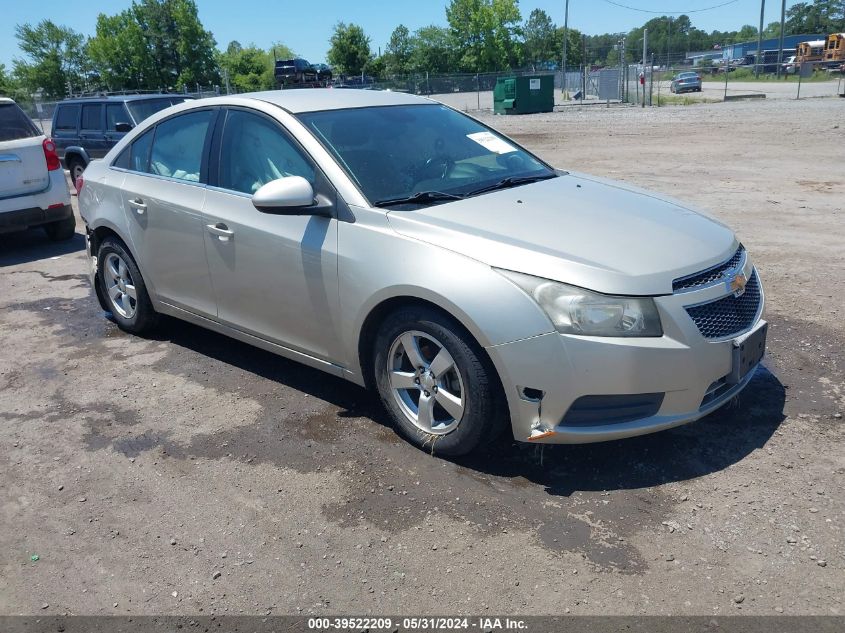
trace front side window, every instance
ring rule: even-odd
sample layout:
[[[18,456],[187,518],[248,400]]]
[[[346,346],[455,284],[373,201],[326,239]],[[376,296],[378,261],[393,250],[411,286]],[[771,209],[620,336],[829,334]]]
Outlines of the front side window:
[[[261,116],[238,110],[232,110],[227,114],[221,145],[219,178],[218,185],[225,189],[251,194],[270,181],[293,175],[300,176],[314,184],[315,174],[314,168],[278,125]]]
[[[66,106],[59,106],[56,118],[55,130],[77,130],[80,108],[78,105],[68,105]]]
[[[432,192],[460,197],[479,194],[481,190],[513,179],[550,178],[556,174],[540,161],[515,144],[471,118],[444,106],[421,104],[332,110],[300,114],[299,118],[336,159],[373,205],[389,206],[392,201]]]
[[[81,129],[86,130],[101,130],[101,117],[102,105],[98,104],[92,104],[82,106],[82,118]]]
[[[159,123],[156,127],[150,158],[149,173],[194,182],[200,182],[200,172],[206,137],[214,112],[209,109],[177,116]]]
[[[110,132],[115,132],[117,123],[130,123],[130,119],[123,104],[119,103],[120,104],[107,104],[106,109],[106,129]]]

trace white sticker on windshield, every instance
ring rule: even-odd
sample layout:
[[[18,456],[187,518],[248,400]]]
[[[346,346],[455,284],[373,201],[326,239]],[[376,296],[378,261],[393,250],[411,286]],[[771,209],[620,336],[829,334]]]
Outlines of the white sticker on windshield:
[[[467,137],[492,152],[499,154],[503,154],[516,151],[517,149],[502,139],[489,132],[478,132],[476,133],[468,134]]]

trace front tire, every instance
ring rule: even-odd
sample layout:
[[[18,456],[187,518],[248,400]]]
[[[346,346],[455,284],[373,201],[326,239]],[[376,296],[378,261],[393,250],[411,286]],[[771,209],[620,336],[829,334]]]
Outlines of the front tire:
[[[52,241],[66,241],[72,239],[75,234],[75,230],[76,222],[75,218],[72,214],[70,217],[44,225],[43,227],[48,238]]]
[[[112,237],[108,237],[103,240],[98,251],[98,280],[102,293],[117,324],[122,330],[138,335],[150,332],[157,325],[158,315],[154,309],[141,274],[133,258],[121,241]]]
[[[453,457],[470,453],[484,443],[495,439],[506,424],[507,414],[492,364],[468,333],[452,319],[434,310],[423,307],[409,307],[393,313],[384,322],[376,339],[373,353],[376,383],[382,401],[392,420],[397,431],[413,444],[439,455]]]

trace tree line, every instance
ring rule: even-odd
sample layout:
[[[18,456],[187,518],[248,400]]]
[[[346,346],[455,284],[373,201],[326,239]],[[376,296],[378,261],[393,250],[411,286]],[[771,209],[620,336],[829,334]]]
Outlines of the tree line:
[[[99,14],[92,37],[48,20],[16,26],[16,36],[22,56],[15,59],[9,71],[0,63],[0,92],[25,99],[35,92],[49,99],[86,91],[151,90],[180,90],[198,85],[225,85],[237,92],[273,88],[273,58],[293,58],[294,52],[280,42],[266,49],[233,41],[220,51],[212,33],[201,24],[195,0],[134,0],[129,8],[114,15]],[[517,0],[450,0],[445,9],[446,26],[430,25],[413,31],[401,24],[394,29],[384,50],[374,54],[370,38],[360,24],[336,23],[330,36],[327,59],[338,75],[366,74],[376,79],[416,73],[490,72],[521,68],[556,70],[562,61],[564,30],[543,9],[533,9],[524,21]],[[685,52],[706,50],[757,38],[757,26],[745,25],[735,31],[705,31],[694,26],[688,15],[656,17],[626,33],[584,35],[574,27],[567,30],[567,67],[617,65],[622,51],[620,40],[626,39],[626,62],[638,61],[641,55],[643,30],[648,29],[649,48],[659,59],[682,57]],[[787,10],[786,34],[845,32],[845,0],[815,0],[797,3]],[[780,22],[772,22],[764,29],[764,37],[779,36]]]

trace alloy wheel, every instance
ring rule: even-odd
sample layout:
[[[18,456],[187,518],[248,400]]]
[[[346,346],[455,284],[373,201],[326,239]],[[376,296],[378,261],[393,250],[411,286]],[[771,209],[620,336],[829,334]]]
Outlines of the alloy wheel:
[[[111,252],[107,255],[104,262],[104,278],[107,295],[115,312],[124,318],[131,319],[135,314],[137,307],[137,291],[127,264],[119,254]]]
[[[387,370],[394,399],[407,419],[425,433],[441,435],[451,432],[459,425],[464,413],[466,404],[466,394],[459,370],[452,356],[438,340],[429,334],[419,331],[407,331],[398,336],[391,345],[387,361]]]

